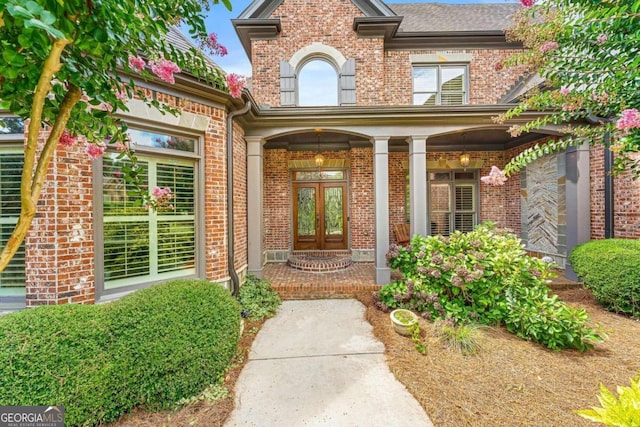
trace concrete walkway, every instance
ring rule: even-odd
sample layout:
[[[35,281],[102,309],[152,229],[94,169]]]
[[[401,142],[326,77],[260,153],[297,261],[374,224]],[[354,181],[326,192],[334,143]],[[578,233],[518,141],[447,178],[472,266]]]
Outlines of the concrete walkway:
[[[225,426],[295,427],[300,426],[385,426],[433,426],[420,405],[389,370],[385,362],[383,344],[374,338],[371,325],[364,320],[364,306],[355,299],[285,301],[276,316],[266,322],[256,338],[249,355],[249,359],[236,384],[235,409]]]

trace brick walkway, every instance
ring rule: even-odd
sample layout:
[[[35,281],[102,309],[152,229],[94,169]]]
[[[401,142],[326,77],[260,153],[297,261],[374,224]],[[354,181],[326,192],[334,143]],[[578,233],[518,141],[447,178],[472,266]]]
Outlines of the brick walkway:
[[[264,277],[270,280],[274,289],[280,294],[283,299],[341,298],[352,296],[355,292],[364,291],[375,291],[381,287],[375,284],[375,268],[373,263],[355,263],[346,269],[335,272],[316,273],[300,271],[289,267],[284,263],[269,263],[263,268]]]
[[[381,287],[375,284],[375,268],[373,263],[355,263],[346,269],[337,272],[321,273],[305,272],[288,267],[285,263],[270,263],[264,266],[264,277],[270,280],[274,289],[278,292],[283,299],[347,298],[360,291],[368,291],[372,292],[377,290]],[[561,274],[555,278],[550,286],[554,290],[567,289],[581,287],[581,283],[570,281]]]

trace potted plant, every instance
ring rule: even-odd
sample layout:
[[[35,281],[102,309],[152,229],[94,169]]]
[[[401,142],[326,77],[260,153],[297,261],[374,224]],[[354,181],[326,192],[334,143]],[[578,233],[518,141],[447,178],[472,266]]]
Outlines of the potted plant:
[[[395,331],[400,334],[406,336],[411,336],[410,327],[416,323],[417,323],[418,319],[417,315],[411,311],[406,309],[395,309],[390,314],[390,318]]]

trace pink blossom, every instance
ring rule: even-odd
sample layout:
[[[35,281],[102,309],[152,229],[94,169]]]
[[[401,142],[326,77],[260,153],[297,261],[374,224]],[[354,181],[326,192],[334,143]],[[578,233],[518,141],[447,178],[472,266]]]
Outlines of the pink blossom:
[[[504,171],[500,170],[497,166],[492,166],[491,170],[488,176],[481,177],[481,180],[483,183],[495,186],[504,185],[507,180],[507,178]]]
[[[155,186],[152,191],[152,195],[156,198],[159,199],[167,196],[171,194],[171,189],[168,187],[160,188],[162,187]]]
[[[115,148],[120,152],[127,151],[129,148],[128,143],[124,143],[119,141],[115,143]]]
[[[494,70],[497,71],[501,71],[504,67],[504,65],[502,61],[500,61],[495,64],[494,65]]]
[[[151,69],[154,74],[163,80],[171,84],[175,83],[174,74],[181,72],[181,69],[172,61],[162,58],[157,61],[150,62]]]
[[[608,102],[609,98],[609,97],[608,93],[605,92],[600,95],[594,92],[592,95],[592,99],[597,102],[599,102],[605,104]]]
[[[59,143],[61,146],[68,147],[72,146],[75,142],[76,142],[77,138],[73,136],[65,129],[59,139]]]
[[[608,38],[608,37],[605,33],[601,33],[596,39],[597,43],[600,45],[601,45],[607,42]]]
[[[631,129],[640,128],[640,112],[636,109],[627,109],[622,111],[620,119],[617,121],[616,125],[617,129],[624,131],[626,134]]]
[[[128,99],[128,96],[126,92],[124,91],[122,91],[116,90],[115,93],[116,98],[120,100],[124,100]]]
[[[241,96],[241,93],[245,85],[246,81],[244,77],[232,73],[226,76],[227,84],[231,96],[237,98]]]
[[[533,6],[535,2],[535,0],[520,0],[521,5],[527,8],[529,8]]]
[[[103,156],[104,153],[106,149],[106,147],[104,143],[91,143],[87,142],[85,151],[88,156],[93,159],[98,159]]]
[[[562,105],[562,110],[566,112],[572,112],[578,109],[578,105],[577,105],[573,103],[566,103]]]
[[[559,46],[557,42],[553,41],[549,41],[540,46],[540,52],[544,54],[545,53],[550,52],[556,50]]]
[[[226,47],[222,45],[218,42],[216,33],[210,33],[205,43],[212,50],[214,54],[216,54],[220,56],[225,56],[228,52]]]
[[[146,64],[144,60],[144,59],[138,56],[134,56],[130,55],[129,58],[128,63],[131,68],[139,72],[141,72],[144,68]]]
[[[563,87],[559,90],[560,94],[564,95],[568,95],[571,91],[570,89],[566,87]]]
[[[120,171],[117,170],[113,172],[113,175],[114,177],[119,179],[123,177],[123,173]]]

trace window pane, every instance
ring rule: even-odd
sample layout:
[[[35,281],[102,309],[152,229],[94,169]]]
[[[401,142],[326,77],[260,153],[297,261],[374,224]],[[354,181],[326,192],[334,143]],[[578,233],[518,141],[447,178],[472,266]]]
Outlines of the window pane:
[[[133,129],[129,129],[128,134],[131,140],[134,144],[139,145],[160,148],[172,149],[181,151],[194,152],[196,139],[171,135],[162,134]]]
[[[442,93],[441,96],[441,105],[460,105],[464,104],[465,93]]]
[[[298,236],[316,236],[316,231],[315,227],[316,219],[316,192],[315,188],[297,188],[297,232]]]
[[[157,186],[162,188],[167,187],[171,189],[174,196],[171,202],[175,209],[169,209],[161,213],[164,215],[193,215],[195,211],[195,191],[194,180],[195,169],[193,164],[189,165],[164,164],[159,163],[157,166]]]
[[[23,161],[23,156],[19,153],[0,152],[0,248],[4,247],[13,231],[20,212],[20,184]],[[6,268],[0,275],[0,297],[25,297],[25,250],[23,242]]]
[[[450,177],[450,173],[448,172],[436,172],[434,173],[429,173],[429,180],[434,181],[436,180],[441,181],[447,181],[451,179]]]
[[[147,275],[150,271],[149,244],[149,224],[146,222],[130,222],[104,223],[104,261],[105,281]]]
[[[298,75],[298,102],[300,106],[334,106],[338,105],[338,74],[335,69],[331,64],[324,60],[317,59],[306,63],[300,71]]]
[[[431,235],[439,235],[448,236],[450,233],[450,217],[449,213],[440,212],[436,212],[431,214]]]
[[[118,153],[108,153],[103,156],[103,212],[105,216],[138,215],[148,215],[148,211],[141,205],[140,197],[134,194],[130,193],[133,189],[133,185],[126,183],[124,179],[123,168],[130,167],[131,163],[123,159],[117,159]],[[142,185],[148,185],[148,163],[139,159],[138,163],[142,168],[141,179]]]
[[[194,221],[163,221],[158,223],[158,272],[164,272],[195,268],[195,228]]]
[[[465,67],[443,67],[441,69],[442,91],[457,91],[461,92],[464,88],[464,77]]]
[[[295,180],[300,181],[306,181],[329,180],[344,180],[344,171],[296,171],[295,174]]]
[[[342,187],[324,188],[325,229],[325,235],[340,235],[344,234],[343,227],[344,222],[343,219],[343,202]]]
[[[0,117],[0,134],[24,134],[24,123],[22,119],[18,117]]]
[[[419,92],[437,92],[438,89],[437,84],[437,67],[413,67],[413,89],[414,93]]]
[[[456,210],[474,211],[474,204],[473,191],[474,187],[469,185],[470,186],[456,186],[455,190],[456,194],[456,201],[455,199],[456,206]]]
[[[414,94],[414,98],[413,103],[415,105],[430,105],[428,106],[436,105],[436,102],[437,96],[435,92],[433,93],[418,93]]]

